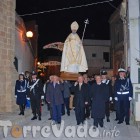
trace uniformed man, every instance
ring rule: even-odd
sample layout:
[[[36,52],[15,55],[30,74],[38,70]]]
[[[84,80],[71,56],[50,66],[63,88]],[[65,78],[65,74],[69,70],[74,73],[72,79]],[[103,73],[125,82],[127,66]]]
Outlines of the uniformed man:
[[[101,71],[102,84],[103,83],[107,86],[108,86],[109,91],[108,89],[109,93],[107,94],[108,96],[108,100],[106,101],[105,110],[105,111],[107,122],[110,122],[110,118],[109,120],[110,114],[110,101],[112,101],[111,88],[111,82],[108,78],[107,80],[107,72],[105,70]]]
[[[30,79],[30,72],[29,71],[25,71],[25,80],[28,82]]]
[[[33,118],[30,120],[34,120],[37,119],[37,115],[38,115],[38,119],[41,120],[41,99],[45,98],[44,97],[43,90],[43,85],[40,79],[37,78],[37,73],[33,71],[32,74],[31,82],[30,80],[28,83],[28,90],[29,88],[28,93],[28,97],[30,98],[32,111],[33,115]]]
[[[27,82],[27,84],[30,80],[30,74],[32,74],[28,71],[25,71],[25,79]],[[26,99],[26,108],[30,108],[30,100]],[[24,107],[24,109],[25,109],[25,108]]]
[[[130,116],[129,115],[130,106],[130,102],[132,99],[133,93],[133,89],[132,84],[130,78],[127,78],[126,75],[126,70],[122,68],[121,68],[118,70],[119,74],[119,79],[116,80],[115,85],[115,99],[117,102],[117,107],[118,105],[117,109],[119,122],[117,123],[119,124],[123,123],[123,122],[125,118],[126,125],[129,125]]]

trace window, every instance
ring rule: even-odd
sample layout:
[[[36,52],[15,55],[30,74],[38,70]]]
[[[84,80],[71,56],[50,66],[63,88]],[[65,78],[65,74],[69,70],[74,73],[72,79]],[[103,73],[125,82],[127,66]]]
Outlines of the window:
[[[110,60],[109,56],[109,52],[103,52],[103,60],[104,58],[105,62],[109,62]]]
[[[96,57],[96,54],[94,53],[93,52],[92,57]]]
[[[140,83],[140,67],[138,70],[138,83]]]
[[[18,71],[18,61],[17,57],[14,57],[14,62],[13,62],[16,70]]]

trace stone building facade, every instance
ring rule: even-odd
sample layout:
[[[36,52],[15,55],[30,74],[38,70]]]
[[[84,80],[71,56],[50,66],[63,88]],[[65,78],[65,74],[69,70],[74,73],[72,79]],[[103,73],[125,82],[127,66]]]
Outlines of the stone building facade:
[[[118,68],[123,67],[126,69],[129,67],[131,80],[132,80],[132,83],[140,83],[140,67],[137,63],[136,59],[140,60],[140,1],[138,0],[123,0],[123,2],[111,16],[109,21],[110,25],[111,46],[111,52],[113,61],[112,66],[113,66],[114,74],[118,74],[117,73]],[[126,11],[122,14],[122,12],[121,14],[122,8],[125,8],[122,10]],[[123,7],[122,5],[123,3]]]
[[[110,25],[110,29],[111,45],[111,52],[112,64],[111,64],[113,68],[114,72],[114,74],[116,74],[118,69],[118,68],[123,67],[125,68],[126,67],[126,63],[125,63],[126,61],[124,56],[125,52],[124,45],[124,35],[123,22],[120,16],[120,7],[118,7],[118,8],[111,16],[109,21]]]
[[[16,108],[15,104],[15,100],[13,95],[14,91],[15,80],[17,77],[17,73],[13,64],[15,55],[15,0],[0,0],[0,81],[1,79],[0,86],[0,112],[12,112]]]
[[[110,40],[97,40],[85,39],[83,43],[84,48],[87,60],[88,66],[88,75],[99,74],[101,69],[110,69],[110,65],[111,61],[110,58],[110,47],[111,45]]]
[[[19,17],[16,13],[15,25],[16,23],[15,38],[15,60],[14,62],[17,72],[20,73],[22,72],[35,70],[35,61],[37,57],[37,42],[36,44],[37,39],[35,37],[35,31],[32,30],[33,34],[33,37],[31,38],[35,39],[35,43],[33,40],[31,43],[31,39],[30,39],[26,37],[26,33],[28,30],[27,31],[24,23],[24,22],[21,17]],[[33,25],[32,27],[34,27]]]
[[[1,79],[0,86],[0,113],[3,112],[13,112],[17,107],[15,98],[14,93],[15,82],[18,78],[18,74],[27,70],[30,71],[35,70],[35,63],[37,56],[37,45],[35,43],[34,47],[35,46],[33,49],[32,44],[30,41],[26,36],[26,28],[22,19],[16,14],[15,10],[16,4],[15,0],[0,0],[0,81]]]
[[[130,67],[131,79],[133,83],[140,83],[140,65],[137,64],[136,59],[136,58],[140,59],[140,0],[127,0],[128,4],[127,3],[128,7],[128,25],[129,33],[129,37],[128,44],[129,42],[128,53],[128,63]]]

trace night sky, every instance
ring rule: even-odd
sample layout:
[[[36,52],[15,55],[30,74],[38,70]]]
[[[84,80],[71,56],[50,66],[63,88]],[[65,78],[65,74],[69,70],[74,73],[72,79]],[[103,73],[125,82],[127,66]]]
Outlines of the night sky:
[[[80,26],[78,32],[79,36],[82,37],[82,35],[84,27],[84,20],[88,18],[90,24],[87,25],[85,36],[86,39],[110,39],[109,33],[110,33],[109,29],[109,25],[108,21],[110,16],[115,10],[109,3],[105,3],[103,4],[98,4],[86,7],[79,8],[66,10],[40,14],[36,15],[26,16],[22,17],[25,21],[36,20],[37,24],[38,24],[39,34],[38,47],[39,45],[39,58],[41,59],[44,54],[43,46],[53,42],[64,42],[66,38],[71,31],[70,28],[70,24],[74,21],[76,20]],[[105,1],[106,0],[16,0],[16,10],[19,15],[23,15],[24,14],[51,10],[70,7],[76,6],[93,3]],[[116,7],[120,4],[122,0],[114,0],[110,3]],[[50,53],[52,53],[51,50]]]

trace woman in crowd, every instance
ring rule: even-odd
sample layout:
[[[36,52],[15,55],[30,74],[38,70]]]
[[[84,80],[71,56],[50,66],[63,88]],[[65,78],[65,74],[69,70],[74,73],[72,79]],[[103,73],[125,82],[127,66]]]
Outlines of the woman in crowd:
[[[24,113],[26,102],[26,97],[27,93],[26,95],[27,82],[24,77],[24,74],[22,73],[20,74],[19,75],[19,80],[16,81],[15,90],[16,104],[19,105],[20,112],[19,115],[24,115]]]

